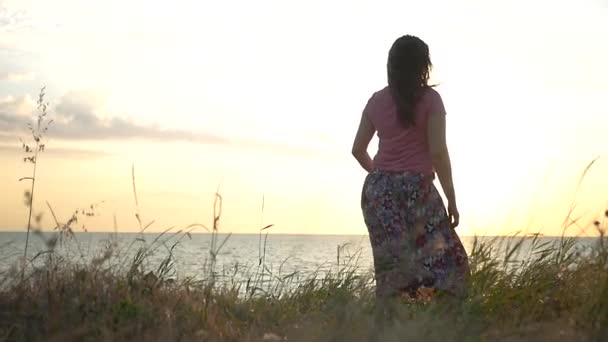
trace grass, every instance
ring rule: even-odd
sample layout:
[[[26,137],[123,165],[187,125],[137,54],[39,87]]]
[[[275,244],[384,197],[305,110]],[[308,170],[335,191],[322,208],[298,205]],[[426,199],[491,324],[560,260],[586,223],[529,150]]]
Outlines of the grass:
[[[47,132],[48,128],[52,121],[48,119],[48,109],[49,103],[45,101],[45,86],[40,91],[37,103],[38,112],[34,124],[28,123],[27,127],[32,139],[33,143],[27,143],[22,140],[22,148],[25,154],[24,161],[33,164],[31,177],[22,177],[19,181],[27,180],[31,182],[30,190],[25,192],[25,200],[26,204],[29,208],[26,240],[24,250],[24,256],[23,261],[27,260],[30,233],[32,229],[32,219],[34,207],[33,203],[35,191],[37,164],[38,166],[38,157],[39,153],[43,152],[45,148],[43,141],[45,133]],[[22,265],[22,278],[24,277],[25,265]],[[39,217],[35,220],[40,221]]]
[[[463,299],[439,298],[399,299],[381,306],[375,301],[372,275],[359,273],[356,263],[343,263],[340,268],[322,276],[311,274],[297,282],[288,276],[278,277],[263,264],[247,283],[218,281],[212,268],[206,269],[201,280],[175,278],[174,249],[191,231],[161,234],[150,242],[140,237],[121,250],[115,242],[109,241],[99,256],[85,263],[63,258],[52,243],[40,265],[30,268],[23,282],[17,269],[5,275],[0,294],[0,340],[13,341],[104,341],[108,340],[173,341],[398,341],[411,340],[474,341],[567,340],[598,341],[608,339],[608,240],[601,234],[594,246],[582,253],[574,248],[574,239],[566,238],[550,243],[541,243],[537,236],[521,236],[497,249],[498,243],[476,242],[470,254],[472,275],[467,296]],[[210,238],[216,242],[209,258],[214,259],[221,246],[217,236],[220,217],[219,201]],[[147,261],[152,253],[164,253],[165,258],[153,269]],[[522,245],[525,239],[532,240],[532,249],[523,256]],[[268,282],[260,281],[266,276],[275,280]]]
[[[604,235],[605,224],[596,221],[595,226],[600,234],[595,245],[582,253],[575,248],[575,239],[566,237],[545,243],[536,235],[489,242],[476,241],[469,255],[472,273],[466,296],[458,299],[433,295],[432,290],[420,291],[418,298],[403,298],[381,303],[374,298],[373,274],[359,272],[356,254],[345,258],[342,248],[337,249],[338,268],[326,273],[316,272],[299,279],[295,273],[284,275],[273,271],[266,263],[265,253],[269,226],[261,224],[259,235],[259,261],[246,282],[218,280],[215,268],[219,252],[229,237],[219,240],[223,198],[216,191],[212,225],[194,224],[179,230],[168,228],[151,241],[147,241],[144,233],[155,221],[145,222],[139,207],[133,167],[133,192],[141,235],[125,246],[112,239],[108,240],[99,255],[87,259],[76,240],[76,258],[69,258],[58,251],[68,240],[77,238],[72,229],[80,217],[93,215],[94,205],[86,210],[78,210],[64,223],[60,223],[49,203],[48,208],[56,222],[55,234],[48,238],[28,223],[28,241],[30,229],[44,241],[44,249],[27,261],[0,275],[0,341],[328,341],[555,341],[559,340],[608,341],[608,242]],[[176,277],[175,248],[196,229],[208,230],[211,241],[208,259],[199,279]],[[36,168],[36,151],[42,151],[34,134],[37,147],[25,151],[34,154],[32,162]],[[35,178],[33,174],[31,191],[26,201],[31,210]],[[151,258],[160,254],[165,255],[161,262],[154,264]],[[564,228],[576,224],[576,220],[566,220]],[[531,241],[531,249],[522,248],[525,241]]]

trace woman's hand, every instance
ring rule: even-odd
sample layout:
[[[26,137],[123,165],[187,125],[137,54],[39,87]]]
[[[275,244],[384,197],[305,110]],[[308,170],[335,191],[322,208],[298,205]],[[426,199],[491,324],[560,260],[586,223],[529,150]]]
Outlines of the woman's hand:
[[[452,229],[455,229],[459,224],[459,213],[456,204],[450,203],[449,202],[448,209],[448,216],[450,221],[450,225]]]

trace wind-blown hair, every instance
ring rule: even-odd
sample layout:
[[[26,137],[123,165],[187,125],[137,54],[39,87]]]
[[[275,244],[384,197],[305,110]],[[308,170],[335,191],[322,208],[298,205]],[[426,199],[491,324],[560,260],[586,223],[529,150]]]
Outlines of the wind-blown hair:
[[[429,87],[428,83],[432,66],[428,45],[419,38],[411,35],[406,35],[397,39],[392,46],[389,53],[387,66],[388,82],[389,88],[396,105],[400,121],[406,128],[415,125],[415,107],[418,101],[421,97],[425,89]]]

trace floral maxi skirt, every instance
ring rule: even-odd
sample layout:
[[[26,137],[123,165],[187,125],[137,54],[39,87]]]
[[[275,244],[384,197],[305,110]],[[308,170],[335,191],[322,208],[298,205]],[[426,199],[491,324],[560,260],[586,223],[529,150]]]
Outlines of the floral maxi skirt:
[[[451,228],[448,216],[442,200],[433,182],[433,175],[409,172],[392,172],[375,170],[367,176],[363,187],[361,203],[365,222],[368,228],[373,254],[376,284],[376,293],[379,298],[404,294],[415,296],[418,288],[425,287],[460,295],[465,289],[465,284],[470,272],[466,252],[456,232]]]

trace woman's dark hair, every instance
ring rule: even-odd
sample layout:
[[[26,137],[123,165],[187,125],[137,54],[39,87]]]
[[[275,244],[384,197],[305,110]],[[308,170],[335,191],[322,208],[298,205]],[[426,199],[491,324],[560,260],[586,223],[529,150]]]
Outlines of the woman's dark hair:
[[[396,105],[400,121],[406,128],[415,125],[415,114],[414,109],[424,90],[429,87],[428,82],[432,65],[427,44],[416,36],[406,35],[397,39],[392,46],[389,53],[387,66],[388,82],[389,88]]]

